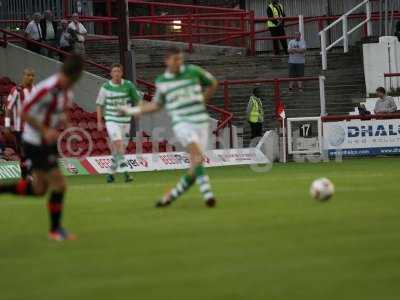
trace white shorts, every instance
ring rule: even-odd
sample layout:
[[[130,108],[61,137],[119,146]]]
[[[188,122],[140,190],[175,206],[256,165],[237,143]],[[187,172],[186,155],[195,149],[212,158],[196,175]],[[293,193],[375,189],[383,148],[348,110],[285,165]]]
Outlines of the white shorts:
[[[129,139],[130,135],[130,124],[123,124],[112,122],[106,122],[106,127],[108,135],[111,141],[113,142],[123,140],[126,144]]]
[[[201,151],[205,151],[208,149],[209,129],[209,125],[198,126],[188,123],[182,123],[178,124],[173,128],[175,136],[177,140],[182,146],[186,148],[190,144],[195,143],[200,146]]]

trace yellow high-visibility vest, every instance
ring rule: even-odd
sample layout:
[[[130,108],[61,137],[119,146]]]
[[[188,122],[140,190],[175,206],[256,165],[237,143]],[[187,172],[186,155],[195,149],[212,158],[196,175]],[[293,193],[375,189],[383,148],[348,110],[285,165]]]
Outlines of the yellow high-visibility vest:
[[[273,13],[273,17],[275,18],[279,18],[278,17],[282,16],[279,11],[277,7],[271,3],[271,4],[268,5],[269,9],[270,7]],[[270,28],[277,27],[277,26],[274,22],[269,20],[267,23],[268,28]],[[283,11],[283,6],[282,4],[278,4],[281,9],[282,13]]]
[[[262,112],[262,108],[261,105],[256,97],[252,96],[251,95],[250,101],[252,101],[252,110],[250,111],[249,122],[253,123],[257,123],[259,119]]]

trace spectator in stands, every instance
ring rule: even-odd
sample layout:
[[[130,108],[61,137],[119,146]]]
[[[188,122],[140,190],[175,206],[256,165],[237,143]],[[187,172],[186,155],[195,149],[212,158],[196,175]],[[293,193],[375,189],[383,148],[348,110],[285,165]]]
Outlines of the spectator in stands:
[[[399,41],[400,41],[400,21],[398,21],[396,25],[395,37],[396,36],[397,36]]]
[[[53,47],[57,47],[57,31],[58,29],[57,22],[55,22],[53,18],[53,14],[51,10],[48,10],[44,12],[44,16],[40,22],[40,26],[42,34],[43,41],[49,46]],[[54,57],[54,52],[50,50],[47,50],[47,56],[52,57]]]
[[[64,19],[62,20],[61,21],[61,31],[59,41],[59,45],[60,50],[67,52],[71,52],[73,49],[74,40],[73,35],[74,31],[68,28],[68,21]],[[60,55],[60,60],[63,61],[65,60],[65,55]],[[77,39],[76,36],[75,39]]]
[[[288,46],[289,58],[289,74],[290,78],[295,78],[304,77],[305,62],[306,44],[300,32],[295,33],[296,38],[290,41]],[[297,85],[300,92],[304,91],[303,90],[303,81],[297,81]],[[292,91],[294,87],[295,82],[292,80],[289,84],[289,90]]]
[[[79,21],[79,15],[75,12],[72,16],[72,21],[69,23],[68,28],[72,30],[76,36],[77,40],[74,43],[73,48],[73,52],[78,55],[84,56],[85,54],[85,47],[84,42],[85,44],[85,38],[87,34],[87,31],[83,24]]]
[[[43,40],[43,36],[40,24],[41,17],[41,13],[35,13],[33,16],[33,20],[29,22],[25,30],[25,36],[37,42],[41,42]],[[40,45],[37,45],[33,43],[27,43],[27,48],[31,51],[38,53],[40,53],[41,49]]]
[[[264,119],[264,113],[260,90],[259,88],[255,88],[253,91],[252,95],[250,97],[247,108],[247,112],[248,120],[251,130],[251,139],[262,136],[263,125]]]
[[[393,98],[391,96],[387,96],[385,88],[381,87],[379,87],[376,91],[377,95],[379,99],[377,101],[375,105],[375,114],[393,113],[397,111],[397,107],[395,103]]]
[[[270,32],[273,37],[279,37],[286,36],[284,25],[284,21],[282,18],[286,16],[285,14],[283,5],[276,0],[272,0],[267,8],[267,12],[268,18],[274,18],[267,21],[267,25]],[[288,47],[286,38],[281,38],[283,39],[277,40],[273,40],[274,55],[279,55],[280,51],[279,40],[285,53],[288,54]]]

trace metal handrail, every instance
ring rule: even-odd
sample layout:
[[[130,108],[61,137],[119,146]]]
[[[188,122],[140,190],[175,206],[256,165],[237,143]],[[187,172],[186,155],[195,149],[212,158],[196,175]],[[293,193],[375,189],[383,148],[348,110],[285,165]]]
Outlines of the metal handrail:
[[[367,35],[370,36],[372,35],[372,9],[370,0],[365,0],[354,7],[350,10],[344,14],[338,19],[331,24],[326,27],[319,32],[321,43],[322,69],[326,71],[328,67],[327,60],[327,52],[341,42],[343,42],[344,53],[349,53],[349,35],[350,35],[363,26],[367,24]],[[366,7],[366,17],[364,21],[349,30],[348,25],[348,19],[355,11],[359,9],[364,6]],[[343,34],[340,38],[333,42],[328,46],[327,43],[327,32],[339,23],[342,23],[342,30]]]
[[[220,83],[224,88],[224,108],[229,111],[231,100],[230,102],[229,86],[240,85],[270,84],[274,84],[274,100],[277,104],[281,99],[281,83],[293,81],[293,78],[276,78],[272,79],[265,79],[243,80],[225,80]],[[318,81],[320,93],[320,112],[321,116],[325,116],[327,114],[326,109],[326,100],[325,83],[326,79],[324,76],[320,75],[321,76],[305,77],[296,78],[296,81],[301,81],[305,82],[310,81]]]

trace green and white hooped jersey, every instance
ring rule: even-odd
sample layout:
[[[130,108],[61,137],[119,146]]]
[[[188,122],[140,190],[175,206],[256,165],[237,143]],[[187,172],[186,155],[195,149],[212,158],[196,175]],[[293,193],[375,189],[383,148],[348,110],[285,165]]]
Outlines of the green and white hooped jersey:
[[[103,84],[99,92],[96,103],[99,106],[103,107],[104,118],[106,122],[122,123],[123,124],[130,123],[131,117],[129,116],[120,116],[118,113],[118,107],[127,105],[134,106],[138,104],[140,100],[140,96],[136,87],[131,81],[127,80],[122,80],[121,84],[117,85],[109,81]]]
[[[210,86],[216,79],[210,73],[199,67],[194,65],[187,65],[182,67],[180,73],[176,75],[169,72],[165,72],[156,79],[156,90],[155,101],[164,106],[172,121],[172,125],[174,126],[181,123],[188,123],[201,126],[209,123],[209,116],[207,112],[202,91],[202,86]]]

